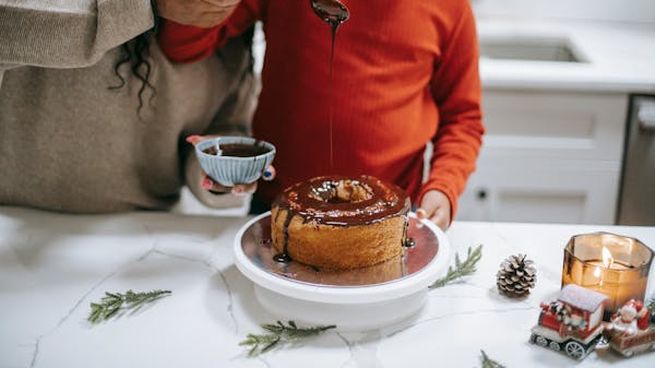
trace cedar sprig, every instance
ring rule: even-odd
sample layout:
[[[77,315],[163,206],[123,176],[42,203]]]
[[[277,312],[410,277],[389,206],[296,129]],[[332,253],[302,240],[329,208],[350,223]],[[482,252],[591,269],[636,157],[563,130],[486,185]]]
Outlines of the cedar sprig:
[[[459,253],[455,255],[455,267],[449,266],[449,268],[446,276],[437,280],[428,287],[431,289],[442,287],[462,277],[473,274],[476,270],[476,265],[482,256],[482,244],[474,248],[470,247],[469,246],[466,259],[462,262],[459,257]]]
[[[116,293],[106,292],[99,303],[90,303],[91,310],[87,320],[93,324],[108,320],[117,315],[120,310],[124,311],[131,310],[135,312],[148,303],[155,301],[172,293],[170,290],[155,290],[147,292],[136,292],[129,290],[124,293]]]
[[[504,366],[496,361],[488,357],[484,350],[481,350],[480,363],[481,361],[482,367],[483,368],[504,368]]]
[[[309,327],[307,328],[299,328],[294,321],[290,321],[285,325],[282,321],[278,321],[274,324],[262,324],[261,327],[268,333],[260,334],[248,334],[245,340],[239,343],[240,346],[246,346],[250,348],[248,354],[250,358],[266,352],[277,346],[288,343],[293,343],[299,340],[318,335],[330,329],[336,328],[335,325]]]

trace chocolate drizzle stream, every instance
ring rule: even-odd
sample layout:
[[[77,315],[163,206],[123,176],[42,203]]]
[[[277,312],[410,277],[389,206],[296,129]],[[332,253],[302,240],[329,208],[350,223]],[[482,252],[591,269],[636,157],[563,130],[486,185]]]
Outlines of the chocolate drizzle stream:
[[[404,230],[402,238],[402,243],[403,247],[408,248],[414,247],[416,244],[414,240],[410,237],[407,236],[409,224],[409,219],[407,218],[404,226]]]
[[[330,101],[329,108],[329,135],[330,155],[329,159],[330,165],[330,169],[334,169],[333,138],[333,123],[334,107],[333,84],[333,65],[335,46],[336,35],[339,25],[349,19],[350,13],[346,6],[338,0],[310,0],[311,7],[315,14],[322,20],[328,23],[331,28],[331,45],[329,65],[329,97]]]
[[[289,211],[287,211],[283,227],[283,249],[282,253],[277,254],[273,257],[276,262],[285,263],[289,263],[292,259],[288,252],[288,237],[289,239],[288,228],[290,223],[294,215]]]

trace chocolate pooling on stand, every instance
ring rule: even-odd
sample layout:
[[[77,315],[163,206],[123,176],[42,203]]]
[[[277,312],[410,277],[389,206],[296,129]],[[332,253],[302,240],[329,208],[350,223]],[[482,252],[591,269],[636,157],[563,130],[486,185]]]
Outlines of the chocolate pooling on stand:
[[[406,237],[403,243],[403,246],[407,248],[410,248],[415,246],[416,245],[415,241],[411,238],[410,237]]]
[[[290,260],[288,247],[289,241],[289,226],[294,218],[300,218],[303,224],[308,224],[308,230],[320,232],[323,225],[339,228],[355,227],[379,223],[394,217],[402,217],[394,237],[402,244],[394,243],[401,246],[407,244],[406,233],[407,215],[410,209],[410,201],[406,194],[398,187],[369,176],[362,176],[355,178],[350,178],[342,176],[316,177],[305,182],[296,184],[286,189],[274,204],[275,212],[274,224],[278,223],[278,217],[284,215],[284,219],[280,237],[277,241],[281,243],[282,252],[274,257],[276,261],[286,261]]]

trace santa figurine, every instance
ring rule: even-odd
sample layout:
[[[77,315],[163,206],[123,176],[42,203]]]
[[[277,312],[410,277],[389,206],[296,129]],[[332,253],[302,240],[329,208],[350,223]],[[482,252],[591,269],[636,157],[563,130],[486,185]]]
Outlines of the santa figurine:
[[[644,330],[648,328],[649,324],[650,314],[648,309],[644,307],[643,302],[632,299],[621,307],[611,320],[610,329],[614,330],[618,332],[622,332],[624,336],[633,336],[640,330]]]

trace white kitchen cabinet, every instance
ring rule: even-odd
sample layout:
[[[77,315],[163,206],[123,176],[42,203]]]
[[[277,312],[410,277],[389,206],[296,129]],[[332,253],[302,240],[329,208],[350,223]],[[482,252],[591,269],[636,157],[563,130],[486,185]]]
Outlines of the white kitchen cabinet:
[[[619,189],[628,99],[628,95],[620,94],[485,90],[484,99],[485,124],[487,131],[478,164],[478,170],[472,176],[460,202],[460,220],[614,224]]]

